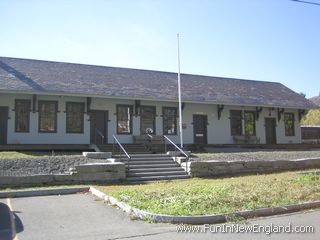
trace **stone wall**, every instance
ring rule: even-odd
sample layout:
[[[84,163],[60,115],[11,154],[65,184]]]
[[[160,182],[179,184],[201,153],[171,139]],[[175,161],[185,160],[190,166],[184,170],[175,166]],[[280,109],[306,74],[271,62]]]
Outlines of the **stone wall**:
[[[80,165],[75,167],[75,171],[68,174],[44,174],[38,175],[16,176],[0,176],[0,188],[4,187],[15,186],[42,185],[82,184],[93,183],[103,183],[116,182],[120,181],[125,180],[126,176],[125,168],[125,164],[117,162],[118,163],[91,163]]]
[[[188,169],[193,177],[210,177],[228,175],[232,175],[252,173],[267,173],[285,171],[296,170],[300,170],[314,168],[320,168],[320,158],[313,159],[286,160],[266,161],[201,161],[189,162]]]

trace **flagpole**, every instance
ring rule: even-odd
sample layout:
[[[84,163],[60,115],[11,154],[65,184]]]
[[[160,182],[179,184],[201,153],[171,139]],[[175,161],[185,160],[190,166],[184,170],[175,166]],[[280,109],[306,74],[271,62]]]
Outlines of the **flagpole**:
[[[179,106],[179,126],[180,140],[180,144],[181,150],[183,147],[183,140],[182,123],[182,110],[181,93],[181,87],[180,70],[180,55],[179,38],[179,34],[178,32],[177,37],[178,59],[178,88]]]

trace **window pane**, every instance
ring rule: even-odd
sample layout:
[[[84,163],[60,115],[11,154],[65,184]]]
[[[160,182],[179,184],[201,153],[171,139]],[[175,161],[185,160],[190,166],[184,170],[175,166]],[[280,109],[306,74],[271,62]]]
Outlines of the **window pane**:
[[[16,100],[15,105],[15,131],[18,132],[29,132],[29,127],[30,109],[31,104],[30,100]]]
[[[117,133],[120,134],[131,134],[132,130],[131,128],[132,124],[132,106],[117,106]]]
[[[175,108],[163,108],[163,133],[169,135],[176,135],[177,133],[177,109]]]
[[[83,126],[84,122],[83,118],[84,110],[84,104],[82,103],[67,103],[66,106],[66,112],[67,124],[66,129],[67,133],[83,133]]]
[[[288,136],[294,136],[295,134],[294,127],[295,129],[294,124],[294,114],[292,113],[285,113],[284,115],[285,131],[285,135]]]
[[[240,110],[231,110],[230,113],[231,132],[231,135],[234,136],[242,135],[242,111]]]
[[[244,121],[245,127],[245,135],[250,136],[255,136],[256,134],[255,117],[255,112],[246,111],[244,114],[245,122]]]
[[[39,102],[39,131],[42,132],[56,132],[57,111],[57,102],[51,102],[47,101],[49,102]]]

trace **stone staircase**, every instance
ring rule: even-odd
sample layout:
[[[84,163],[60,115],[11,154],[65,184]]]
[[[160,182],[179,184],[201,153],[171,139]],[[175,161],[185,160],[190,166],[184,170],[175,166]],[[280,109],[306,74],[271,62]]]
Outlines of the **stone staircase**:
[[[122,145],[130,155],[132,153],[141,154],[146,154],[151,152],[142,144],[122,144]],[[97,145],[98,149],[103,152],[112,152],[113,150],[113,144],[104,144],[102,145]],[[117,154],[120,152],[120,148],[116,143],[114,146],[114,153]]]
[[[162,180],[185,179],[189,178],[189,176],[181,166],[177,163],[169,156],[165,154],[130,154],[131,158],[130,163],[126,158],[122,157],[122,161],[126,163],[127,175],[127,181],[132,182],[137,182]],[[119,157],[118,155],[113,157]]]
[[[122,144],[122,145],[129,154],[139,154],[158,153],[163,153],[165,152],[165,148],[164,144],[152,144],[152,145],[149,149],[143,144],[139,143],[135,143],[133,144]],[[103,144],[101,145],[97,145],[99,151],[106,152],[112,152],[113,150],[113,144]],[[116,143],[114,146],[114,153],[117,154],[120,152],[120,148]],[[173,151],[174,149],[172,146],[168,145],[166,150],[169,151]]]

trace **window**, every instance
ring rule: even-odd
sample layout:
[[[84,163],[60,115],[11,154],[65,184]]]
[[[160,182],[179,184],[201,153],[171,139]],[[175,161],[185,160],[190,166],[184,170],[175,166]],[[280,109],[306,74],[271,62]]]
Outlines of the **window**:
[[[84,119],[83,115],[84,113],[84,105],[83,103],[71,102],[67,102],[66,105],[66,132],[69,133],[83,133]]]
[[[132,132],[132,119],[133,107],[130,105],[117,105],[117,133],[120,134],[131,134]]]
[[[15,132],[29,132],[30,113],[31,103],[31,101],[29,100],[16,100],[15,103]]]
[[[163,110],[163,134],[172,135],[176,135],[177,133],[177,108],[169,107],[164,107]]]
[[[57,109],[58,103],[55,101],[39,101],[38,107],[39,109],[39,132],[49,133],[53,133],[57,132]]]
[[[244,114],[244,123],[245,135],[248,136],[255,136],[256,134],[255,117],[255,112],[251,111],[245,111]]]
[[[294,136],[295,134],[294,128],[295,130],[294,121],[295,121],[294,118],[294,113],[284,113],[285,132],[285,136]]]
[[[237,136],[242,135],[242,111],[240,110],[230,110],[230,117],[231,131],[231,135],[233,136]]]

